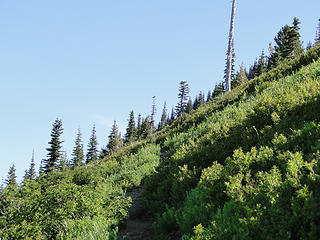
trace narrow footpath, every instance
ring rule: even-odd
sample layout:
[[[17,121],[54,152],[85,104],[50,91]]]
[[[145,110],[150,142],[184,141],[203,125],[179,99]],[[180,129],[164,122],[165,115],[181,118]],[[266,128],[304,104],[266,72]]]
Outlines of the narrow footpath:
[[[124,228],[119,232],[120,239],[131,240],[154,240],[154,231],[152,225],[155,220],[154,216],[148,213],[144,206],[142,202],[141,195],[141,188],[136,188],[127,193],[127,197],[128,196],[132,198],[132,205],[129,210],[129,215],[130,217],[125,224]]]

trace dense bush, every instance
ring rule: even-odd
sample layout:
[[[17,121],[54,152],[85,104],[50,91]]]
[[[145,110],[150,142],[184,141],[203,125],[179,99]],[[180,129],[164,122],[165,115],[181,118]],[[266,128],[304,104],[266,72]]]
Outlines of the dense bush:
[[[318,159],[320,144],[319,123],[320,63],[319,61],[301,69],[296,74],[271,82],[263,82],[257,85],[251,95],[245,94],[236,102],[227,106],[223,110],[214,112],[203,121],[181,133],[175,133],[164,142],[163,147],[168,153],[168,158],[161,162],[158,172],[149,177],[145,185],[145,198],[147,206],[162,215],[155,226],[165,226],[168,209],[170,210],[170,222],[174,219],[183,233],[190,234],[194,227],[194,233],[185,238],[200,239],[318,239],[320,235],[318,228],[319,224],[319,216],[314,209],[319,209],[318,182]]]
[[[63,171],[54,171],[33,181],[26,181],[18,188],[8,187],[1,191],[0,198],[0,239],[110,239],[116,236],[116,226],[127,217],[131,199],[125,196],[126,191],[139,185],[144,177],[154,171],[159,162],[160,148],[154,145],[149,145],[139,150],[136,154],[126,155],[117,158],[110,157],[98,165],[88,165]]]

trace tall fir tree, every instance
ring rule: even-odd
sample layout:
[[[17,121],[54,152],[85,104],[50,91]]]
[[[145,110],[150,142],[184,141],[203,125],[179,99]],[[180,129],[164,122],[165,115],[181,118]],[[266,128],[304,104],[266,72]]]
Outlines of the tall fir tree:
[[[136,129],[134,115],[134,111],[132,110],[129,115],[128,124],[128,126],[126,130],[125,138],[124,142],[127,143],[129,143],[135,140],[136,138]]]
[[[12,164],[12,165],[9,169],[8,173],[8,177],[5,181],[5,182],[7,185],[7,187],[15,187],[13,188],[17,187],[16,174],[16,169],[14,164]]]
[[[212,94],[212,97],[213,99],[217,97],[224,92],[224,90],[223,83],[221,82],[217,84],[216,83],[214,90]]]
[[[34,156],[34,151],[33,149],[31,161],[29,169],[26,170],[23,179],[25,180],[29,179],[27,180],[34,180],[36,177],[35,163]]]
[[[168,124],[170,124],[174,121],[175,117],[175,114],[174,107],[172,107],[171,112],[170,116],[169,114],[168,117],[168,121],[167,119]]]
[[[140,113],[138,115],[137,126],[136,131],[136,135],[138,139],[141,139],[141,131],[142,121],[142,117]]]
[[[111,130],[109,137],[108,135],[108,139],[107,150],[110,155],[113,152],[117,152],[122,146],[121,134],[120,133],[117,125],[115,120]]]
[[[94,123],[90,139],[88,145],[88,147],[86,157],[86,164],[94,162],[98,160],[98,153],[99,155],[98,148],[98,143],[96,135],[96,130],[95,125]]]
[[[245,67],[243,63],[242,63],[240,67],[239,73],[238,71],[236,75],[236,76],[233,82],[232,83],[232,87],[234,88],[248,81],[247,73]]]
[[[49,146],[46,150],[48,151],[47,157],[48,158],[43,160],[44,167],[44,172],[47,173],[51,171],[56,168],[62,156],[62,151],[61,153],[62,145],[63,141],[60,140],[60,137],[63,132],[62,124],[61,120],[57,118],[54,123],[52,128],[51,135],[52,139],[51,140],[48,144],[49,144]]]
[[[210,102],[211,98],[212,98],[212,94],[210,90],[209,90],[207,94],[206,102]]]
[[[291,58],[298,55],[302,53],[303,51],[302,45],[300,39],[300,35],[299,31],[300,29],[299,25],[300,23],[298,19],[294,18],[293,22],[293,26],[289,27],[291,26],[286,25],[280,30],[274,40],[275,40],[276,45],[272,48],[270,58],[269,56],[268,65],[268,69],[275,67],[278,63],[284,59],[289,58]]]
[[[159,124],[159,125],[158,129],[160,130],[162,129],[168,124],[167,119],[168,119],[167,112],[166,102],[164,102],[164,105],[161,117]]]
[[[64,150],[63,149],[61,157],[59,161],[59,169],[62,170],[66,170],[69,165],[69,162],[67,156],[67,152]]]
[[[196,109],[200,107],[200,106],[204,104],[204,96],[201,90],[198,96],[197,95],[194,105],[194,109]]]
[[[183,116],[186,111],[187,101],[188,100],[189,88],[188,83],[185,81],[181,81],[180,84],[179,91],[178,95],[179,101],[176,107],[176,113],[177,117]]]
[[[316,45],[320,43],[320,20],[319,18],[318,23],[317,30],[316,30],[315,45]]]
[[[267,71],[267,67],[266,58],[264,51],[262,51],[261,55],[258,61],[257,74],[258,76],[266,72]]]
[[[190,113],[193,109],[193,104],[191,99],[190,96],[186,107],[186,113]]]
[[[141,131],[141,138],[144,139],[151,135],[152,134],[151,123],[148,116],[147,118],[146,116],[146,118],[142,120]]]
[[[71,163],[73,167],[80,166],[83,164],[84,160],[84,151],[83,146],[84,148],[82,141],[82,136],[80,128],[78,128],[77,136],[75,142],[75,146],[74,146],[72,155],[73,157]]]

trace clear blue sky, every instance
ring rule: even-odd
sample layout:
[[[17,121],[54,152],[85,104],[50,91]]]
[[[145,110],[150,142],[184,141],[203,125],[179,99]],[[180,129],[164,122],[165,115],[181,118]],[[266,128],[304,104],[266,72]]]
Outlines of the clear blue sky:
[[[64,129],[63,139],[65,148],[70,158],[78,126],[82,129],[84,143],[86,147],[93,124],[96,123],[99,147],[105,147],[113,119],[117,121],[121,129],[125,129],[130,110],[145,116],[151,112],[152,96],[156,96],[159,117],[165,100],[169,108],[177,103],[178,83],[182,80],[188,81],[192,98],[201,91],[206,92],[214,87],[215,83],[222,80],[224,68],[230,17],[231,1],[196,0],[125,0],[121,1],[101,0],[84,1],[80,0],[63,0],[45,1],[41,0],[13,1],[0,1],[0,75],[1,87],[0,102],[1,106],[0,129],[0,180],[5,179],[10,165],[15,163],[20,181],[25,169],[29,167],[33,148],[38,169],[41,158],[45,158],[52,124],[57,117],[62,118]],[[266,1],[248,0],[239,0],[236,19],[235,43],[236,63],[237,68],[243,61],[248,67],[263,50],[268,51],[268,45],[282,26],[290,24],[295,16],[301,20],[301,33],[303,42],[313,41],[319,16],[320,0],[314,0],[270,0]]]

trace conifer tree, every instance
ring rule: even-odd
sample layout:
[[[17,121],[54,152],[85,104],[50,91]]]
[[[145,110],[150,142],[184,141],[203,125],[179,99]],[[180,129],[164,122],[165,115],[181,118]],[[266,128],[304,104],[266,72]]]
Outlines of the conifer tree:
[[[307,44],[306,49],[307,50],[308,50],[312,48],[312,44],[310,40]]]
[[[109,154],[113,152],[117,152],[121,148],[122,144],[121,136],[117,125],[115,120],[111,130],[110,134],[108,138],[109,140],[107,145],[107,149]]]
[[[258,76],[266,72],[267,70],[266,57],[264,53],[264,51],[262,51],[261,55],[258,62],[258,67],[257,72]]]
[[[134,141],[136,137],[136,131],[135,126],[134,113],[135,112],[131,111],[129,116],[128,125],[128,126],[126,130],[125,139],[125,143],[128,143]]]
[[[64,150],[63,149],[61,157],[59,161],[59,168],[60,170],[64,170],[67,169],[68,165],[69,167],[69,162],[67,156],[67,152]]]
[[[16,171],[15,166],[13,163],[12,165],[9,169],[8,173],[8,177],[5,181],[5,183],[6,183],[8,187],[17,187],[16,176]]]
[[[320,43],[320,20],[319,18],[318,26],[317,27],[315,41],[315,45]]]
[[[34,158],[34,149],[33,151],[31,161],[29,169],[25,171],[25,174],[23,179],[26,180],[26,179],[30,180],[34,180],[36,177],[35,165]]]
[[[158,129],[160,130],[164,128],[167,124],[167,118],[168,120],[167,111],[166,102],[164,102],[164,105],[162,113],[161,118]]]
[[[142,118],[140,113],[139,112],[138,117],[137,124],[136,135],[139,140],[141,137],[141,132]]]
[[[245,67],[243,63],[242,63],[240,67],[240,69],[239,71],[236,75],[235,79],[232,83],[232,87],[234,88],[248,81],[248,79]]]
[[[276,44],[273,49],[269,58],[268,63],[268,69],[275,67],[278,63],[284,59],[289,58],[291,58],[298,55],[302,53],[303,51],[302,45],[300,39],[300,35],[299,31],[300,29],[299,25],[300,23],[298,19],[294,18],[293,22],[293,26],[289,27],[291,26],[286,25],[280,30],[274,40]]]
[[[86,164],[94,162],[97,160],[98,160],[98,147],[97,149],[98,144],[96,134],[95,124],[94,123],[90,139],[88,145],[88,147],[86,157]]]
[[[39,171],[38,172],[39,176],[43,175],[44,173],[44,159],[41,159],[41,161],[39,167]]]
[[[173,106],[172,109],[170,117],[168,121],[169,125],[170,124],[174,121],[175,117],[175,114]]]
[[[195,98],[195,100],[193,104],[193,109],[197,109],[202,105],[204,104],[204,96],[201,91],[200,91],[199,95]]]
[[[224,92],[224,90],[223,83],[221,82],[217,84],[216,83],[214,90],[212,94],[212,98],[216,98],[217,97],[222,93]]]
[[[209,102],[211,100],[212,94],[210,90],[209,90],[207,94],[207,97],[206,102]]]
[[[290,58],[301,55],[303,52],[304,51],[302,45],[300,38],[301,36],[299,32],[300,30],[300,26],[299,28],[300,23],[299,19],[295,17],[293,20],[293,24],[291,28],[290,40],[291,46],[292,51],[291,52],[289,56]]]
[[[63,132],[62,124],[61,120],[57,118],[54,123],[53,126],[51,133],[51,137],[52,137],[51,141],[49,142],[49,146],[46,150],[48,151],[47,157],[48,158],[43,160],[44,168],[44,172],[47,173],[51,171],[56,168],[62,155],[61,148],[62,150],[62,145],[60,145],[64,142],[60,140],[60,137]]]
[[[73,156],[72,161],[72,163],[71,163],[73,167],[80,166],[81,166],[84,160],[84,153],[82,140],[82,136],[80,128],[78,128],[78,131],[77,136],[75,142],[75,147],[74,145],[72,156]]]
[[[186,113],[189,113],[193,110],[193,106],[191,98],[189,98],[186,109]]]
[[[150,117],[145,117],[147,118],[143,119],[141,129],[141,138],[144,139],[151,135],[152,133],[151,124],[149,118]]]
[[[189,88],[187,82],[185,81],[181,81],[178,95],[179,101],[176,107],[176,113],[177,117],[179,117],[183,115],[185,113],[186,109],[188,96],[189,92]]]

